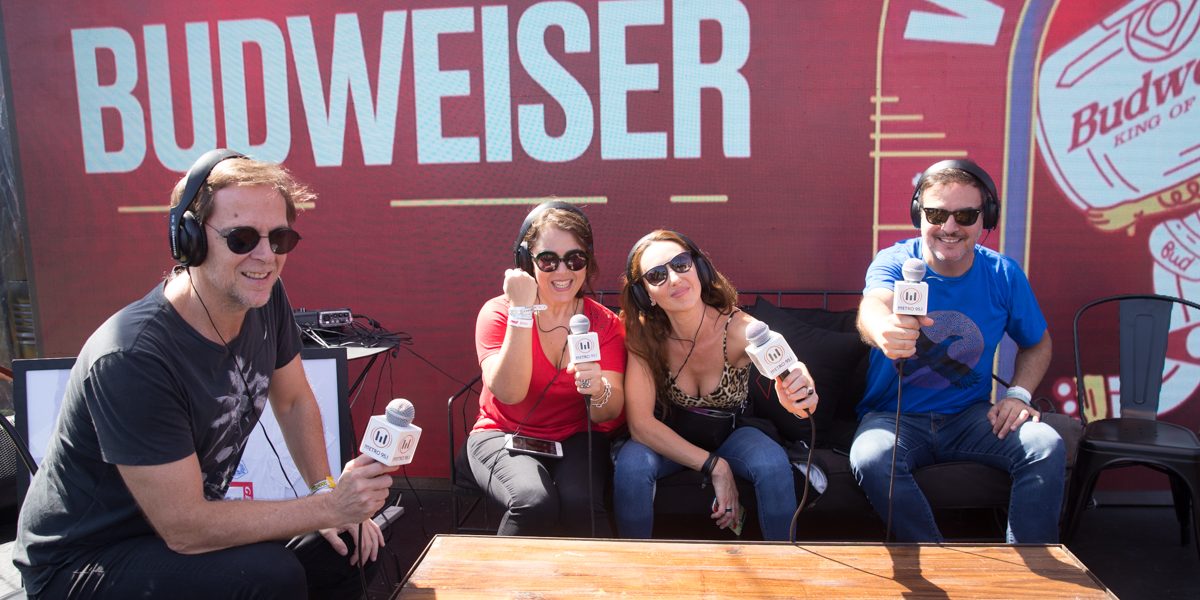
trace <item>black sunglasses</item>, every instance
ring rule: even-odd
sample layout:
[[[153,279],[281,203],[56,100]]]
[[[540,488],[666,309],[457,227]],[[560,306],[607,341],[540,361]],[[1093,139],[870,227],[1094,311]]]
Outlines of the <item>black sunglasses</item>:
[[[672,258],[668,262],[651,268],[645,271],[640,277],[652,286],[656,287],[665,283],[669,278],[668,267],[678,274],[688,273],[693,267],[693,259],[690,251],[684,251]]]
[[[302,238],[299,233],[289,227],[280,227],[271,231],[265,236],[260,235],[255,228],[247,226],[239,226],[224,230],[219,230],[206,222],[205,225],[213,229],[220,236],[224,238],[230,251],[239,255],[247,254],[254,250],[262,238],[267,238],[272,252],[278,255],[286,254],[295,248],[298,243]]]
[[[550,251],[544,251],[539,253],[534,257],[535,263],[538,269],[544,272],[553,272],[557,270],[560,262],[564,264],[569,271],[579,271],[585,269],[588,264],[588,256],[585,251],[576,249],[569,251],[564,255],[560,257],[557,253]]]
[[[933,225],[942,225],[953,215],[955,222],[961,226],[970,226],[975,224],[982,211],[981,209],[962,209],[953,211],[937,208],[931,208],[921,207],[928,222]]]

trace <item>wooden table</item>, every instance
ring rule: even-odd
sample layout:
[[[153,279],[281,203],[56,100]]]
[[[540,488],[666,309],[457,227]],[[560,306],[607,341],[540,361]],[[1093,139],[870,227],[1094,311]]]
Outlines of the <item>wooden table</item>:
[[[440,535],[434,538],[409,573],[396,598],[510,598],[533,599],[596,597],[674,598],[1116,598],[1062,545],[941,544],[935,545],[828,543],[733,543],[678,541],[647,541]]]

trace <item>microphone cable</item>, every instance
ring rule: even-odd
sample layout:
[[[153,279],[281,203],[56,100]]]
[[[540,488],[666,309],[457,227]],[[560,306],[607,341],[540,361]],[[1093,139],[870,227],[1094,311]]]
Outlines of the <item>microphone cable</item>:
[[[565,368],[556,368],[554,375],[541,391],[527,414],[518,422],[518,426],[511,435],[515,437],[519,435],[526,423],[537,409],[551,387],[561,374],[565,372]],[[482,491],[486,494],[490,487],[498,461],[498,456],[506,449],[503,445],[481,461],[486,465],[488,461],[492,461],[488,467],[489,473],[487,484]],[[564,342],[557,364],[561,363],[566,354],[568,344]],[[484,514],[485,524],[488,520],[488,502],[484,501]]]
[[[233,361],[235,370],[244,384],[244,393],[248,401],[253,405],[253,399],[251,395],[251,386],[237,361],[237,357],[227,341],[216,325],[215,321],[194,284],[190,271],[190,267],[185,267],[189,285],[196,296],[207,318],[228,354]],[[282,462],[281,458],[262,422],[260,414],[258,425],[275,457],[282,476],[293,492],[294,497],[299,498],[298,493]]]
[[[245,393],[247,400],[253,403],[249,381],[238,364],[237,357],[215,323],[215,321],[198,291],[195,287],[190,272],[190,267],[186,267],[188,278],[188,283],[199,301],[212,327],[228,353],[233,360],[234,366],[245,386]],[[357,567],[359,580],[363,598],[367,599],[367,585],[364,567],[364,558],[362,554],[362,524],[361,521],[358,525],[358,541],[355,548],[359,555],[359,559]],[[259,424],[268,443],[274,453],[285,481],[287,481],[292,490],[295,497],[299,499],[298,493],[286,472],[276,449],[260,419]]]
[[[806,506],[810,487],[812,487],[811,480],[812,457],[815,450],[815,424],[812,420],[812,412],[809,416],[810,436],[810,442],[806,459],[805,468],[805,475],[804,490],[797,508],[793,515],[789,528],[789,543],[796,544],[798,518],[800,514]]]
[[[897,363],[897,402],[894,427],[894,436],[889,479],[887,511],[884,543],[890,543],[891,537],[895,468],[899,436],[901,412],[902,387],[903,371],[905,359],[899,359]]]
[[[591,537],[596,539],[596,529],[595,520],[593,480],[594,479],[592,427],[590,412],[591,396],[585,395],[581,395],[584,402],[584,417],[587,434],[587,438],[588,450],[587,454],[588,470],[588,498],[589,502],[587,508],[589,515]]]
[[[566,356],[569,343],[569,336],[564,342],[558,359],[555,363],[555,374],[540,392],[532,407],[518,422],[517,428],[511,435],[516,438],[545,398],[548,391],[566,369],[558,367]],[[502,446],[480,461],[488,466],[489,474],[487,485],[481,490],[487,494],[491,484],[498,461],[498,455],[507,449]],[[581,302],[572,314],[584,314],[586,305]],[[484,516],[485,524],[488,520],[488,502],[484,501]],[[590,421],[589,424],[589,466],[591,461],[590,444]],[[589,504],[592,500],[590,490],[589,492]],[[534,348],[535,353],[541,348]],[[487,465],[488,460],[492,460],[491,464]],[[571,331],[567,328],[568,337]],[[547,331],[553,331],[557,328],[553,328]],[[585,411],[585,417],[589,416]],[[589,470],[589,481],[591,479]],[[538,330],[542,331],[539,325]]]
[[[813,413],[809,413],[808,422],[810,430],[810,436],[804,471],[804,489],[789,525],[789,544],[796,544],[798,519],[800,514],[806,506],[810,488],[812,487],[811,480],[812,457],[815,450],[816,430],[815,423],[812,419]],[[760,378],[756,383],[768,402],[773,392],[773,386],[765,389]],[[793,466],[789,461],[789,470]]]

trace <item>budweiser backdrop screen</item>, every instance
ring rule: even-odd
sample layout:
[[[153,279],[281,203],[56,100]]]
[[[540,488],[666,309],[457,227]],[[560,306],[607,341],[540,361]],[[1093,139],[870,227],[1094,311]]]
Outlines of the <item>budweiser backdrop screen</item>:
[[[1070,318],[1084,301],[1119,292],[1159,292],[1200,299],[1200,105],[1200,4],[1197,0],[787,1],[698,0],[451,2],[359,2],[336,9],[323,2],[181,2],[1,2],[9,105],[43,355],[69,357],[108,315],[144,293],[171,268],[164,208],[173,183],[202,151],[223,145],[287,166],[320,195],[295,225],[305,238],[283,273],[293,305],[313,309],[348,307],[412,338],[412,351],[374,365],[353,408],[356,433],[393,395],[411,398],[429,432],[410,474],[444,476],[443,400],[478,371],[472,342],[475,312],[498,292],[519,224],[535,199],[553,195],[582,203],[595,229],[600,289],[615,289],[630,244],[653,227],[671,227],[689,234],[740,289],[858,290],[873,252],[914,234],[906,209],[916,174],[940,158],[970,157],[993,174],[1002,198],[1001,224],[984,241],[1025,266],[1050,324],[1056,355],[1038,394],[1051,398],[1061,412],[1110,415],[1120,401],[1113,332],[1089,337],[1088,402],[1075,402]],[[1195,425],[1197,409],[1187,403],[1200,383],[1200,315],[1179,311],[1174,319],[1164,383],[1163,417]],[[999,372],[1011,371],[1011,349],[999,362]],[[351,361],[352,379],[367,361]]]

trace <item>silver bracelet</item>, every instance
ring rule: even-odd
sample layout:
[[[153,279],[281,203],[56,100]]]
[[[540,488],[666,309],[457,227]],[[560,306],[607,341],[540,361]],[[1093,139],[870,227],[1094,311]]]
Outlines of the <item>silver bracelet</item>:
[[[600,394],[591,396],[590,405],[593,408],[602,408],[607,404],[612,394],[612,387],[607,378],[602,376],[601,379],[604,385],[603,391]]]

